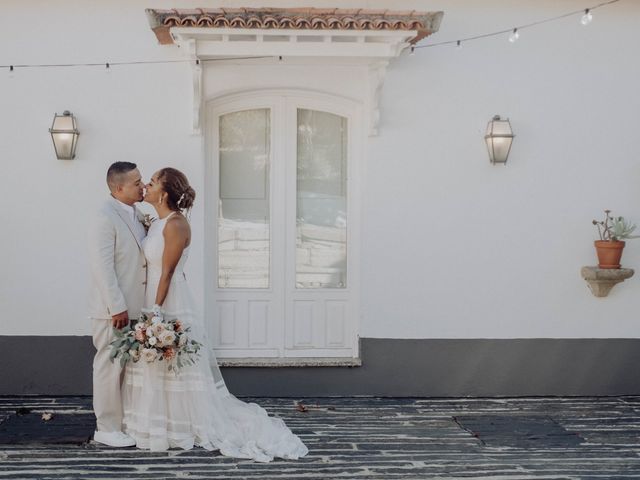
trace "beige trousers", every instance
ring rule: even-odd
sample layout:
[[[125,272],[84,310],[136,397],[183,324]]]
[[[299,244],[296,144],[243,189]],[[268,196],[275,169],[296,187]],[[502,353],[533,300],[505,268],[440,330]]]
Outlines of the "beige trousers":
[[[106,432],[121,431],[123,415],[121,393],[121,387],[123,372],[118,358],[112,363],[109,357],[111,350],[109,345],[113,338],[111,319],[98,319],[92,318],[93,343],[97,351],[94,358],[93,367],[93,405],[96,418],[98,431]]]

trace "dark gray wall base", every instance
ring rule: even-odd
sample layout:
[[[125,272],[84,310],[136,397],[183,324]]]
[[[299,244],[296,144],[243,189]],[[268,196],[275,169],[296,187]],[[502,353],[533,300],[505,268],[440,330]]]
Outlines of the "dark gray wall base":
[[[231,393],[242,396],[350,396],[355,395],[449,397],[474,396],[585,396],[640,395],[640,339],[499,339],[430,340],[368,339],[361,339],[362,367],[323,367],[277,368],[231,367],[222,369]],[[93,349],[90,337],[0,336],[0,395],[42,394],[51,395],[79,395],[92,394],[91,371]]]
[[[90,336],[0,336],[0,394],[7,395],[38,394],[65,395],[92,394],[92,361],[95,350]]]

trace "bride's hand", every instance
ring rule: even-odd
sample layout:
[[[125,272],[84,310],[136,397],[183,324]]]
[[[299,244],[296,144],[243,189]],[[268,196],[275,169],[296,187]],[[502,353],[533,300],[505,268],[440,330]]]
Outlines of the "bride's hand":
[[[160,323],[163,321],[163,313],[161,305],[155,304],[152,308],[150,312],[152,316],[151,321],[153,324]]]

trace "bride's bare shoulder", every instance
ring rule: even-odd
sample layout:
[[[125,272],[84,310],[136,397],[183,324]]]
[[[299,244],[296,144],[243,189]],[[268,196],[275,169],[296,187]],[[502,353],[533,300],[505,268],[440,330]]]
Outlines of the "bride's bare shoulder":
[[[183,215],[178,213],[171,216],[167,221],[164,231],[165,235],[176,236],[190,235],[190,226],[187,220]]]

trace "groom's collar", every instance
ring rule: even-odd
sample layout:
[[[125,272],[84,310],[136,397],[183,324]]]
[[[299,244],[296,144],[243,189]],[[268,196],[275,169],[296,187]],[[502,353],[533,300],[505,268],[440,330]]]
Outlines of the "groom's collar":
[[[110,195],[109,202],[113,210],[125,223],[141,249],[141,238],[139,238],[136,232],[136,223],[142,229],[142,224],[137,220],[140,220],[138,211],[134,206],[130,206],[125,204],[114,197]]]
[[[118,199],[112,195],[111,194],[111,198],[119,205],[123,208],[128,209],[133,209],[135,208],[134,205],[130,205],[126,204]]]
[[[136,210],[135,205],[128,205],[114,197],[115,196],[111,195],[111,199],[113,200],[114,205],[115,205],[122,209],[126,213],[128,217],[135,221],[136,217]]]

